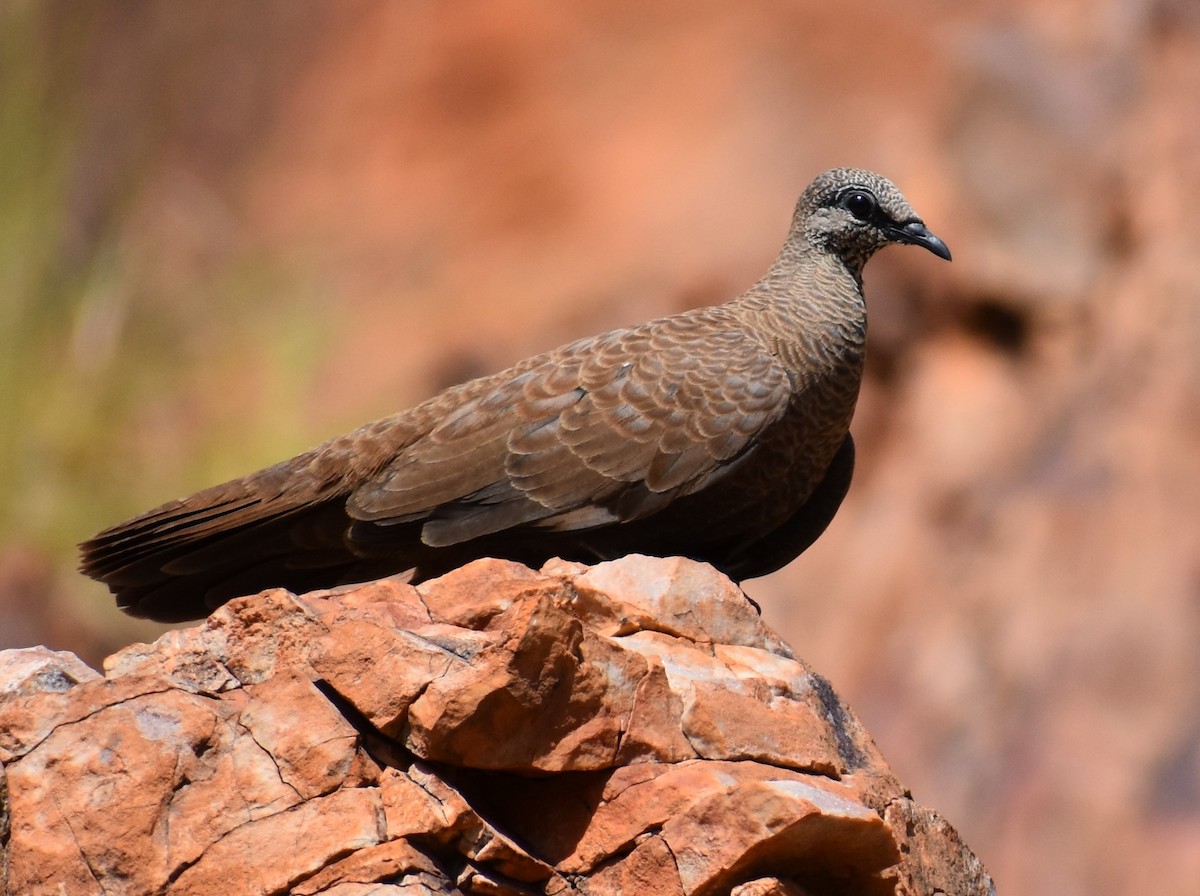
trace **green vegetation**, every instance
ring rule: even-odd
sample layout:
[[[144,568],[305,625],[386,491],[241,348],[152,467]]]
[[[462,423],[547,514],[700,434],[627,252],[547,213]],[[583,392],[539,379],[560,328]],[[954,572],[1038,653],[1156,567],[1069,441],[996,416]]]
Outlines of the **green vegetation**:
[[[5,545],[35,551],[56,568],[54,590],[84,594],[88,584],[74,574],[74,543],[100,528],[176,495],[288,455],[312,439],[304,420],[305,398],[328,340],[323,297],[292,264],[238,239],[236,217],[200,185],[190,194],[156,196],[164,181],[153,140],[135,153],[104,155],[108,147],[84,139],[93,115],[82,61],[88,49],[88,19],[70,20],[58,4],[14,3],[0,7],[0,564]],[[187,226],[193,194],[202,206],[207,196],[226,215],[207,229],[183,226],[180,234],[158,225],[177,207]],[[107,190],[100,202],[80,203],[97,168],[105,171]]]

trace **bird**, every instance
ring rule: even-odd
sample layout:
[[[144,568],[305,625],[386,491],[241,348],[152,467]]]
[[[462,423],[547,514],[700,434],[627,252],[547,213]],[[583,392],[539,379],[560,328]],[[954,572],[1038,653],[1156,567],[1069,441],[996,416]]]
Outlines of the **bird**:
[[[108,585],[121,610],[163,623],[199,619],[234,597],[276,587],[299,593],[395,575],[416,584],[484,556],[538,566],[555,557],[589,564],[630,554],[685,557],[710,564],[737,582],[774,572],[806,550],[827,528],[847,493],[854,466],[854,443],[849,430],[863,374],[867,321],[862,269],[876,251],[891,243],[916,245],[950,261],[948,246],[931,232],[892,182],[866,169],[835,168],[819,174],[799,197],[782,250],[761,279],[735,299],[571,342],[500,371],[447,388],[409,410],[369,423],[281,463],[168,503],[101,532],[80,545],[82,573]]]

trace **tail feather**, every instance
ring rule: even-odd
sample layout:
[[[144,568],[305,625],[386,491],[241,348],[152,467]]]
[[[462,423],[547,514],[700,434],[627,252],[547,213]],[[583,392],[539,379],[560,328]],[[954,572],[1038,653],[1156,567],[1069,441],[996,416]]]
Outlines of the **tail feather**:
[[[314,499],[310,490],[297,490],[290,493],[256,488],[255,478],[247,477],[171,502],[103,532],[81,545],[81,571],[107,584],[121,607],[136,615],[159,619],[179,620],[202,617],[228,598],[274,586],[308,590],[339,584],[344,570],[362,562],[345,538],[350,522],[344,508],[345,495],[336,492]]]
[[[261,503],[253,498],[237,503],[231,501],[209,507],[192,509],[177,503],[102,532],[80,546],[82,553],[81,572],[105,580],[124,567],[173,547],[194,543],[207,535],[246,525],[267,517],[261,516]],[[247,519],[239,524],[233,519],[239,514]]]

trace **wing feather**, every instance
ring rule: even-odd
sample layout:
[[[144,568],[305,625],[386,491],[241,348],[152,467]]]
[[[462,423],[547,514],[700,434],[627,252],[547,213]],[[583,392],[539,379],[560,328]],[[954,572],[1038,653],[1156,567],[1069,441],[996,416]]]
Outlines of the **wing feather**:
[[[347,506],[354,519],[387,525],[425,519],[421,540],[432,546],[447,546],[510,528],[530,525],[566,531],[644,517],[664,507],[677,495],[693,493],[720,479],[754,448],[765,431],[786,412],[792,388],[784,366],[761,344],[722,316],[728,313],[718,307],[705,314],[664,320],[580,342],[533,360],[501,382],[489,377],[486,387],[458,396],[431,427],[376,476],[354,491]]]

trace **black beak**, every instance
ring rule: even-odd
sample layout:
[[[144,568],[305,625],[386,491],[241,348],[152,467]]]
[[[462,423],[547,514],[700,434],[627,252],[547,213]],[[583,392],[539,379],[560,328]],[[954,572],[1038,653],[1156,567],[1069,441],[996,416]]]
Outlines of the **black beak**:
[[[892,232],[893,238],[898,242],[920,246],[946,260],[951,260],[951,252],[945,243],[926,228],[923,222],[919,220],[913,220],[903,225],[895,227]]]

